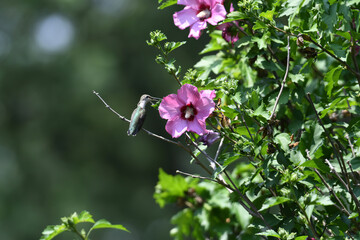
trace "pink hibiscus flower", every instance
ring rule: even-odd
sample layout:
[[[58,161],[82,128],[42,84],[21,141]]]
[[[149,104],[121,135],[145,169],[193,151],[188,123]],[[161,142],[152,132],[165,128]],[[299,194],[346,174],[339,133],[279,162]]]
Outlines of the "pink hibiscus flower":
[[[238,21],[235,21],[231,23],[223,23],[216,28],[222,31],[222,37],[228,42],[232,44],[239,40],[239,31],[236,26],[239,26],[238,23]],[[235,27],[234,25],[235,23],[236,25]]]
[[[182,10],[173,14],[174,24],[182,30],[190,26],[190,32],[188,38],[193,37],[196,39],[200,38],[201,31],[207,27],[207,23],[213,25],[217,25],[217,23],[225,19],[227,13],[224,6],[222,5],[223,0],[178,0],[178,5],[185,5],[185,8]]]
[[[177,91],[177,94],[171,94],[163,98],[163,99],[159,107],[159,111],[161,118],[168,120],[165,129],[173,138],[178,138],[186,131],[194,132],[200,135],[205,134],[208,132],[205,121],[214,110],[216,105],[212,99],[216,97],[215,90],[203,90],[199,92],[196,86],[185,84]]]

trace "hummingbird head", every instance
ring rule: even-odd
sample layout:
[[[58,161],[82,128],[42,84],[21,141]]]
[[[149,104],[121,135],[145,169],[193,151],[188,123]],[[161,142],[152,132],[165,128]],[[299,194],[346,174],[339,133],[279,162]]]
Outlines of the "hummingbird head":
[[[138,105],[139,106],[143,108],[145,108],[146,104],[149,102],[157,100],[160,100],[160,98],[153,97],[147,94],[143,94],[140,99]]]

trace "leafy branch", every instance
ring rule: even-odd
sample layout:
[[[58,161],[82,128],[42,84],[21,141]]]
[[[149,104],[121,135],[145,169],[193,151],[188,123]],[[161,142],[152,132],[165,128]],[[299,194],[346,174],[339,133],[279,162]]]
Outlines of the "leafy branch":
[[[99,220],[95,222],[90,213],[86,211],[82,211],[80,214],[74,213],[69,217],[65,217],[61,218],[62,223],[59,225],[53,225],[47,226],[43,232],[42,231],[42,236],[39,240],[50,240],[62,233],[68,231],[73,233],[81,239],[84,240],[89,240],[90,233],[94,230],[99,229],[105,228],[109,228],[116,229],[124,231],[129,232],[126,228],[121,225],[113,225],[108,221],[104,219]],[[90,228],[86,234],[85,229],[78,230],[77,225],[80,223],[84,223],[93,224]]]
[[[185,41],[179,42],[165,42],[163,45],[162,42],[168,38],[161,31],[157,30],[150,33],[150,40],[146,41],[148,45],[153,46],[159,50],[161,54],[156,56],[156,62],[164,66],[168,73],[173,76],[181,87],[181,83],[179,79],[179,75],[181,70],[181,67],[176,68],[174,64],[175,63],[175,59],[169,59],[169,53],[178,48],[186,43]]]

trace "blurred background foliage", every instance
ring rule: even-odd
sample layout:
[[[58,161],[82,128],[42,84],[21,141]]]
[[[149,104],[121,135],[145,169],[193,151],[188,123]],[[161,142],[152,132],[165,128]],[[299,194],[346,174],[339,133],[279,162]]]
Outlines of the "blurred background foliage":
[[[177,169],[186,170],[188,162],[178,162],[185,155],[172,146],[141,132],[135,138],[126,136],[128,124],[120,120],[106,108],[91,91],[96,90],[115,110],[129,118],[142,93],[147,93],[160,98],[177,90],[177,84],[154,60],[157,52],[146,44],[150,31],[160,29],[166,33],[170,41],[182,41],[187,39],[188,31],[179,31],[173,24],[172,15],[176,8],[161,11],[157,10],[157,1],[139,0],[34,0],[24,1],[2,0],[0,10],[0,204],[0,240],[39,239],[42,231],[47,225],[60,223],[60,217],[68,216],[75,211],[88,210],[96,219],[105,218],[115,224],[122,224],[133,233],[103,230],[93,236],[94,239],[169,239],[170,224],[169,220],[175,209],[160,209],[152,197],[160,167],[172,174]],[[190,43],[175,52],[177,63],[185,69],[195,64],[200,58],[193,52],[199,52],[207,39],[205,35],[198,41],[190,39]],[[164,129],[165,121],[161,120],[156,111],[149,108],[145,129],[168,136]],[[70,235],[65,235],[57,239],[68,239]]]

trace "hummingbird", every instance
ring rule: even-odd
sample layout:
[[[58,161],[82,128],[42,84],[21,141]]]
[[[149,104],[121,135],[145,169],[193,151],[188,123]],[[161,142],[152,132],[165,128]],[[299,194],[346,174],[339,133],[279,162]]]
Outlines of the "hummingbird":
[[[131,119],[128,131],[127,132],[128,136],[136,136],[136,134],[140,131],[143,124],[145,120],[146,114],[146,107],[147,103],[156,100],[160,100],[160,98],[156,98],[151,96],[147,94],[143,94],[145,95],[142,95],[138,103],[136,108],[133,112],[131,116]]]

